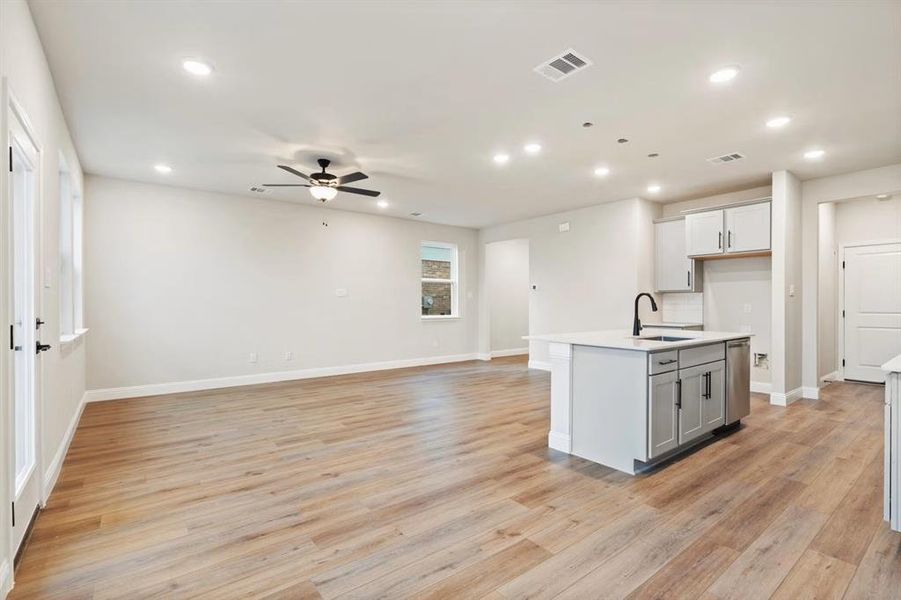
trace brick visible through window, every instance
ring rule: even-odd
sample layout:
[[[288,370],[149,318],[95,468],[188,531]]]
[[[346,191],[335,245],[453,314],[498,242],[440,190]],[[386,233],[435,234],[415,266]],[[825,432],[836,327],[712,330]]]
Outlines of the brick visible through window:
[[[457,249],[455,245],[433,242],[422,242],[421,247],[421,308],[423,317],[448,316],[457,316]]]

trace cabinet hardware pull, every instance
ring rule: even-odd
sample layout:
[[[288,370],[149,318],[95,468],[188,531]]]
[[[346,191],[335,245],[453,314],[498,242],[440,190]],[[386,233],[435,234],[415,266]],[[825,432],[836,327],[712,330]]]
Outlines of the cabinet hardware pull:
[[[728,231],[727,242],[728,248],[731,248],[732,246],[732,234],[731,230]]]
[[[723,236],[722,235],[722,231],[718,232],[718,249],[722,249],[722,240]]]
[[[691,270],[687,271],[687,284],[690,289],[691,286]]]
[[[681,401],[682,387],[682,383],[681,379],[677,379],[675,383],[677,387],[675,397],[676,395],[675,405],[677,409],[681,409],[682,405]]]
[[[662,361],[658,361],[658,364],[661,365],[665,365],[672,364],[677,362],[677,359],[669,359],[671,360]]]

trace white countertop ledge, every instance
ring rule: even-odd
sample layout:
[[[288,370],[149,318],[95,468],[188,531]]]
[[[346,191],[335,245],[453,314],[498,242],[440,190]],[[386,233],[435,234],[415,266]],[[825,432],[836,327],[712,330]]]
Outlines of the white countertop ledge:
[[[649,326],[642,329],[640,337],[633,337],[630,330],[610,330],[586,332],[534,335],[524,336],[524,340],[550,342],[577,345],[651,352],[689,347],[710,343],[722,342],[753,337],[752,333],[705,331],[675,331],[671,329],[654,328]],[[660,335],[684,338],[688,339],[677,341],[655,341],[643,339]]]
[[[882,365],[882,370],[889,372],[897,372],[901,373],[901,353]]]

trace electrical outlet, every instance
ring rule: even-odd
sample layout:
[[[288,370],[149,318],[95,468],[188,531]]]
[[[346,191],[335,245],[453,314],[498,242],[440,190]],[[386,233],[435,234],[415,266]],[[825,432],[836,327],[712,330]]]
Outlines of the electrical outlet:
[[[744,313],[748,314],[752,312],[752,305],[749,303],[745,303],[744,306]]]
[[[284,356],[285,360],[285,361],[289,361],[293,360],[293,352],[291,351],[286,351]]]
[[[252,363],[257,363],[258,361],[258,354],[255,352],[251,352],[249,355],[249,362]]]

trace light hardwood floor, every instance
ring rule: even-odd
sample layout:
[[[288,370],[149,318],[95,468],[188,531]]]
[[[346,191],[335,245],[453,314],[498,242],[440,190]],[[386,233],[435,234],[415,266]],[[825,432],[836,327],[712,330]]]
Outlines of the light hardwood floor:
[[[457,364],[93,404],[86,408],[57,486],[36,525],[17,572],[13,599],[264,598],[268,600],[304,598],[898,598],[901,593],[901,537],[882,522],[882,387],[838,384],[827,387],[820,402],[800,401],[782,410],[755,396],[746,427],[652,474],[633,478],[547,449],[549,375],[527,370],[521,357]]]

